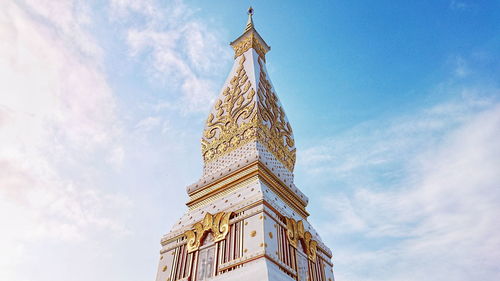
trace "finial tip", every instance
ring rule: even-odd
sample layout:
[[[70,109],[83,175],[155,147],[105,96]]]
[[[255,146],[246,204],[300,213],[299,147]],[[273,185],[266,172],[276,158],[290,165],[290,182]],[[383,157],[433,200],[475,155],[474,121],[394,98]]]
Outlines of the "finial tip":
[[[248,10],[248,17],[247,26],[246,24],[245,32],[253,28],[253,18],[252,20],[253,13],[254,11],[252,7],[250,6]]]

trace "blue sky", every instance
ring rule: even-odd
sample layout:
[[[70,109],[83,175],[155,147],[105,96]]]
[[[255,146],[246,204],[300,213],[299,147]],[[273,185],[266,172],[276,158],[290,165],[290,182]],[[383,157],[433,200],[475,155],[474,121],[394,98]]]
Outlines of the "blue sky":
[[[294,131],[298,154],[295,176],[297,186],[310,197],[310,219],[334,253],[336,280],[360,281],[465,280],[499,280],[500,226],[496,215],[500,212],[500,76],[500,1],[418,1],[414,3],[343,1],[317,1],[312,5],[297,1],[133,1],[23,0],[0,2],[0,242],[0,281],[154,280],[158,259],[159,239],[185,210],[185,187],[201,176],[200,136],[207,113],[232,64],[233,54],[228,43],[238,37],[244,28],[248,5],[255,7],[254,23],[272,49],[267,55],[267,68]]]

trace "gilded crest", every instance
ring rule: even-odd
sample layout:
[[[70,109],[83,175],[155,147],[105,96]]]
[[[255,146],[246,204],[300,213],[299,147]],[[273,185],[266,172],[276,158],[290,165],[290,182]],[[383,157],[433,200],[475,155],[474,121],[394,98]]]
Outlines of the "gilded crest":
[[[317,241],[312,240],[312,235],[309,231],[304,231],[304,228],[302,220],[298,221],[298,222],[291,218],[286,217],[287,235],[288,240],[290,244],[295,248],[297,248],[299,240],[301,242],[305,253],[308,257],[308,258],[314,262],[316,260],[317,252]]]
[[[193,225],[193,229],[189,230],[184,233],[187,239],[187,247],[188,253],[194,252],[200,247],[203,240],[206,235],[210,232],[214,235],[214,243],[225,239],[230,227],[229,224],[229,220],[233,212],[221,212],[214,215],[207,213],[202,221],[198,222]]]

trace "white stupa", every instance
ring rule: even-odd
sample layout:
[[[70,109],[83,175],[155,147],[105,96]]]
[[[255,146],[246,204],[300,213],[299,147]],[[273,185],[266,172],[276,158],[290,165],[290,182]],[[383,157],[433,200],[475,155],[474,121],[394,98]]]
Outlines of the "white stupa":
[[[319,236],[307,220],[309,215],[306,209],[308,199],[293,183],[293,172],[296,155],[292,130],[267,73],[265,65],[265,56],[270,48],[255,29],[252,20],[253,11],[250,7],[248,21],[244,33],[231,44],[235,52],[235,61],[230,73],[207,119],[201,142],[204,165],[203,175],[199,181],[187,187],[189,198],[187,212],[161,240],[160,259],[156,281],[188,280],[192,281],[215,280],[263,281],[268,280],[334,281],[330,249],[323,244]]]

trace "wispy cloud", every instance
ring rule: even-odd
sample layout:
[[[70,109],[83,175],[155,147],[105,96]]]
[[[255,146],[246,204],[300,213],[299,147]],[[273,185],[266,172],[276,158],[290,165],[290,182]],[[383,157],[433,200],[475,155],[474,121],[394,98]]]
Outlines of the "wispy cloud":
[[[460,98],[422,109],[412,115],[392,117],[391,119],[382,119],[365,122],[346,132],[342,135],[325,139],[319,145],[307,148],[299,152],[300,162],[305,167],[304,171],[312,175],[326,175],[325,180],[340,180],[344,179],[349,180],[356,179],[355,174],[375,168],[386,167],[396,161],[402,161],[412,155],[436,144],[448,133],[483,109],[491,105],[492,99],[484,97],[479,98],[476,89],[465,88],[463,89],[454,89]],[[439,87],[438,92],[447,91]]]
[[[193,16],[197,12],[180,1],[170,1],[163,5],[156,1],[138,1],[114,0],[111,7],[116,19],[131,24],[125,33],[130,55],[134,57],[146,58],[144,66],[155,79],[165,82],[171,90],[180,92],[182,94],[175,106],[183,112],[204,112],[212,102],[216,94],[218,83],[214,79],[214,73],[218,72],[229,62],[220,58],[229,58],[229,52],[216,30],[209,30],[206,25]]]
[[[474,5],[466,1],[462,1],[452,0],[449,5],[450,9],[454,10],[463,11],[469,9]]]
[[[500,226],[495,215],[500,213],[500,160],[500,146],[497,141],[500,137],[500,103],[497,98],[500,93],[497,89],[488,92],[486,96],[478,97],[475,89],[468,88],[459,90],[459,97],[394,119],[370,121],[347,133],[327,140],[320,145],[307,149],[300,159],[306,163],[304,171],[318,178],[324,178],[335,185],[331,196],[326,196],[323,200],[326,221],[320,222],[320,230],[328,239],[333,248],[337,263],[337,274],[340,280],[496,280],[500,277],[500,271],[496,265],[500,257],[500,238],[492,234],[500,232]]]
[[[119,143],[114,143],[120,132],[120,125],[115,112],[115,98],[107,82],[102,67],[103,52],[87,30],[89,23],[89,10],[84,1],[1,1],[0,6],[0,150],[0,220],[3,226],[0,235],[0,247],[5,254],[0,259],[0,280],[18,280],[19,276],[13,274],[15,266],[25,258],[28,245],[44,240],[77,241],[88,239],[94,232],[104,230],[116,234],[127,233],[126,229],[119,219],[121,210],[131,203],[127,198],[100,190],[93,179],[93,170],[86,165],[99,157],[108,158],[117,166],[123,157],[123,152],[113,152],[112,147],[119,147]],[[71,170],[87,175],[84,179],[75,176]]]

